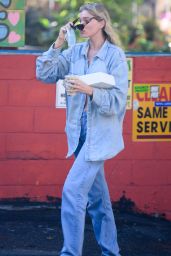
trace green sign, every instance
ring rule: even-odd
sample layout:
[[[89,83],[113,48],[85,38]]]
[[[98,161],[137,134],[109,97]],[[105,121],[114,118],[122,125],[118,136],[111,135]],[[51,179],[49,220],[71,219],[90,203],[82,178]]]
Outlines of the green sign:
[[[24,11],[25,4],[25,0],[0,0],[0,47],[15,47],[24,46],[25,38],[25,9]]]
[[[149,87],[145,85],[143,86],[136,86],[135,84],[134,88],[134,92],[137,93],[144,92],[142,93],[147,92],[149,91]]]

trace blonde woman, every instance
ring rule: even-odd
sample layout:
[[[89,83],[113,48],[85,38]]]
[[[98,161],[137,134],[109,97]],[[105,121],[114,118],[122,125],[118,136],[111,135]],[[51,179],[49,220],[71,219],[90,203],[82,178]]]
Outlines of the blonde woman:
[[[81,256],[82,252],[86,209],[90,215],[92,222],[96,239],[102,251],[103,256],[120,256],[117,238],[117,233],[107,185],[104,173],[104,161],[117,155],[124,147],[122,132],[122,125],[125,112],[128,84],[127,65],[125,55],[122,49],[117,46],[115,33],[113,31],[108,12],[102,4],[98,3],[89,3],[80,7],[79,16],[80,23],[75,28],[81,29],[80,36],[89,39],[85,42],[76,44],[68,49],[62,51],[61,48],[65,41],[65,34],[67,30],[74,26],[74,23],[70,22],[61,28],[55,43],[50,48],[50,49],[37,59],[37,78],[45,82],[55,82],[59,79],[64,79],[66,75],[81,75],[99,72],[103,72],[114,76],[116,83],[113,89],[95,88],[86,84],[76,77],[68,78],[68,82],[72,85],[72,90],[73,96],[66,95],[67,108],[66,115],[66,131],[68,143],[68,152],[67,156],[75,155],[75,160],[67,176],[63,189],[61,215],[64,243],[60,255]]]

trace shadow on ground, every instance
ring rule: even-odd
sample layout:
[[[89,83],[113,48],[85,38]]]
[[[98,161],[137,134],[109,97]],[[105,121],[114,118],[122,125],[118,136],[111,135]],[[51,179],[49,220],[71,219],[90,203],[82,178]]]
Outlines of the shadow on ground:
[[[0,256],[26,256],[40,256],[44,255],[46,256],[57,255],[57,253],[61,248],[63,240],[60,219],[60,201],[55,204],[44,204],[36,203],[18,204],[0,203]],[[151,217],[144,215],[135,213],[120,211],[116,209],[115,216],[118,233],[118,239],[121,250],[121,254],[124,256],[171,256],[171,222],[165,220],[160,218]],[[92,228],[91,221],[87,215],[86,219],[85,236],[83,252],[83,256],[100,256],[101,252],[95,240]]]

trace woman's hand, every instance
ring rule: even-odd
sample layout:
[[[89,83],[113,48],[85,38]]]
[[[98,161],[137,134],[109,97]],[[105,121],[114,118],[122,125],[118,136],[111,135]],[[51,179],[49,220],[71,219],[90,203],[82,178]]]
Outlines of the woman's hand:
[[[54,48],[58,48],[62,47],[65,41],[65,40],[67,29],[70,29],[72,24],[72,22],[68,22],[68,23],[60,28],[59,34],[55,42],[54,47]]]
[[[75,92],[79,92],[84,93],[90,96],[94,95],[93,94],[93,88],[82,81],[79,78],[75,77],[67,77],[67,83],[68,81],[71,85],[72,83],[72,91]]]

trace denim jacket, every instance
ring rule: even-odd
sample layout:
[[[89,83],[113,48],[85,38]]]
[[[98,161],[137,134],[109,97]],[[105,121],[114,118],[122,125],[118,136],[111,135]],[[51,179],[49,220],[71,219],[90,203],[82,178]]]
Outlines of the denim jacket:
[[[104,72],[114,76],[116,83],[115,87],[111,89],[105,89],[93,88],[93,98],[88,97],[87,114],[87,129],[85,159],[88,161],[92,161],[105,160],[113,157],[119,153],[124,148],[124,144],[122,134],[122,130],[123,120],[126,108],[126,104],[128,85],[128,69],[125,54],[120,48],[112,44],[106,40],[90,64],[88,64],[87,54],[89,45],[89,41],[81,43],[78,43],[72,47],[63,51],[60,49],[54,49],[51,45],[50,49],[37,58],[37,63],[36,74],[37,78],[47,83],[54,83],[60,79],[64,79],[65,75],[72,74],[77,75],[81,75],[98,72]],[[71,156],[75,151],[78,145],[81,127],[81,116],[84,109],[86,95],[82,93],[78,93],[73,96],[66,96],[67,109],[66,114],[66,125],[65,130],[67,135],[68,145],[68,152],[67,157]]]

